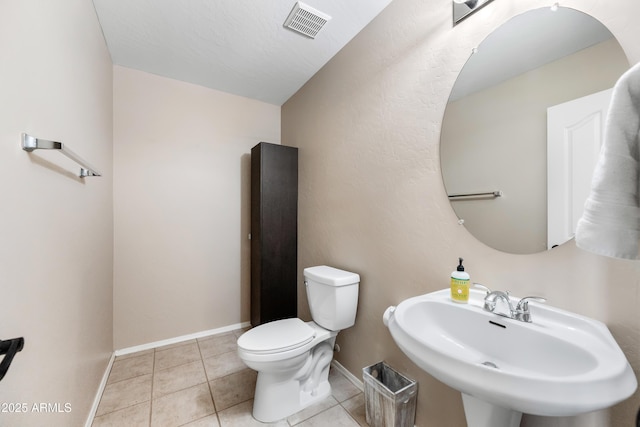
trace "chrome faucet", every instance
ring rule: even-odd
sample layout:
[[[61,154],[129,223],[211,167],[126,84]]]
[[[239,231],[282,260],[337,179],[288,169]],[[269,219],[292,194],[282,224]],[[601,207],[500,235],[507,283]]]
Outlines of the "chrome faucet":
[[[480,288],[486,291],[486,294],[484,300],[484,309],[495,314],[520,321],[531,323],[532,321],[528,303],[530,299],[540,302],[544,302],[547,300],[543,297],[531,296],[521,298],[514,308],[511,302],[510,296],[508,291],[492,291],[485,286],[474,282],[474,287]],[[507,313],[495,311],[497,302],[501,300],[505,302],[509,312]]]
[[[492,291],[485,296],[484,303],[484,309],[488,311],[508,317],[513,318],[514,316],[514,309],[511,303],[508,290],[507,292],[500,291]],[[508,314],[501,313],[495,311],[498,300],[503,300],[506,304],[508,308],[509,312]]]

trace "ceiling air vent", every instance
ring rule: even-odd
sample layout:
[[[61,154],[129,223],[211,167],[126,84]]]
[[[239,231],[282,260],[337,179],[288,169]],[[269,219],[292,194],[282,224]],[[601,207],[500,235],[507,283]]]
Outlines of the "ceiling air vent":
[[[284,24],[285,27],[309,37],[313,39],[322,28],[331,18],[331,17],[301,2],[296,2],[292,10],[286,20]]]

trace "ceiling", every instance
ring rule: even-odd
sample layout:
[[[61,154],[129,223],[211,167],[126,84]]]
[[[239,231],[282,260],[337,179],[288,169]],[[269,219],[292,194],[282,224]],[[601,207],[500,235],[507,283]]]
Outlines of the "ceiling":
[[[306,0],[302,3],[332,17],[313,39],[286,28],[283,24],[297,1],[290,0],[93,0],[114,65],[115,64],[281,106],[393,0]],[[474,77],[457,80],[450,100],[457,99],[604,40],[613,36],[603,25],[586,14],[564,7],[553,13],[546,7],[517,16],[503,25],[481,44],[482,55],[477,55],[465,65],[462,73]]]
[[[93,0],[98,17],[114,64],[278,105],[282,105],[359,32],[389,4],[392,0],[304,0],[306,4],[332,17],[313,39],[286,28],[282,25],[297,1],[289,0]]]

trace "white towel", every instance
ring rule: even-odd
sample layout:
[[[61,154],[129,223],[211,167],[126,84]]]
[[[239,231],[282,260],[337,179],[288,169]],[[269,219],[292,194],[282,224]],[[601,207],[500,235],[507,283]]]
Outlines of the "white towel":
[[[611,103],[606,120],[603,144],[593,177],[591,190],[586,202],[583,216],[578,222],[576,232],[576,243],[578,247],[605,256],[627,259],[639,259],[640,221],[640,62],[622,75],[614,87]]]

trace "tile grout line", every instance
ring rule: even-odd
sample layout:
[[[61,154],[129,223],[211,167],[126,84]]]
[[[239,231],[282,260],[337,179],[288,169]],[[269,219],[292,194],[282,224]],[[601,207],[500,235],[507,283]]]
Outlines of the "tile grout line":
[[[360,425],[360,423],[352,414],[342,403],[343,402],[339,402],[339,404],[342,408],[347,414],[355,423],[355,424]],[[351,399],[346,399],[345,402],[349,400]]]
[[[204,372],[206,385],[207,385],[214,409],[214,413],[218,422],[219,427],[221,425],[216,404],[211,387],[211,386],[204,362],[204,357],[203,357],[199,339],[196,339],[196,343],[198,348],[198,352],[200,356],[200,362],[202,366]]]
[[[107,376],[107,380],[106,385],[110,385],[133,379],[141,376],[148,375],[146,374],[140,374],[118,380],[113,381],[109,383],[109,377],[110,377],[113,370],[113,366],[112,364],[109,374],[109,376]],[[120,361],[125,360],[131,360],[140,357],[144,357],[144,355],[139,355],[141,356],[137,356],[126,359],[120,359]],[[115,360],[114,361],[114,365],[117,360],[117,355]],[[101,394],[101,399],[104,394],[104,392],[102,396]]]
[[[141,377],[147,375],[147,374],[134,375],[134,376],[111,382],[108,381],[113,372],[113,368],[118,356],[114,355],[114,359],[111,365],[109,370],[109,374],[106,379],[105,385],[105,389],[100,396],[99,403],[102,403],[103,398],[105,393],[106,387],[126,381]],[[98,418],[129,408],[136,406],[145,402],[144,400],[143,402],[128,404],[122,408],[114,409],[97,416],[94,415],[92,425],[96,418]],[[100,406],[98,405],[96,408],[96,413]]]

